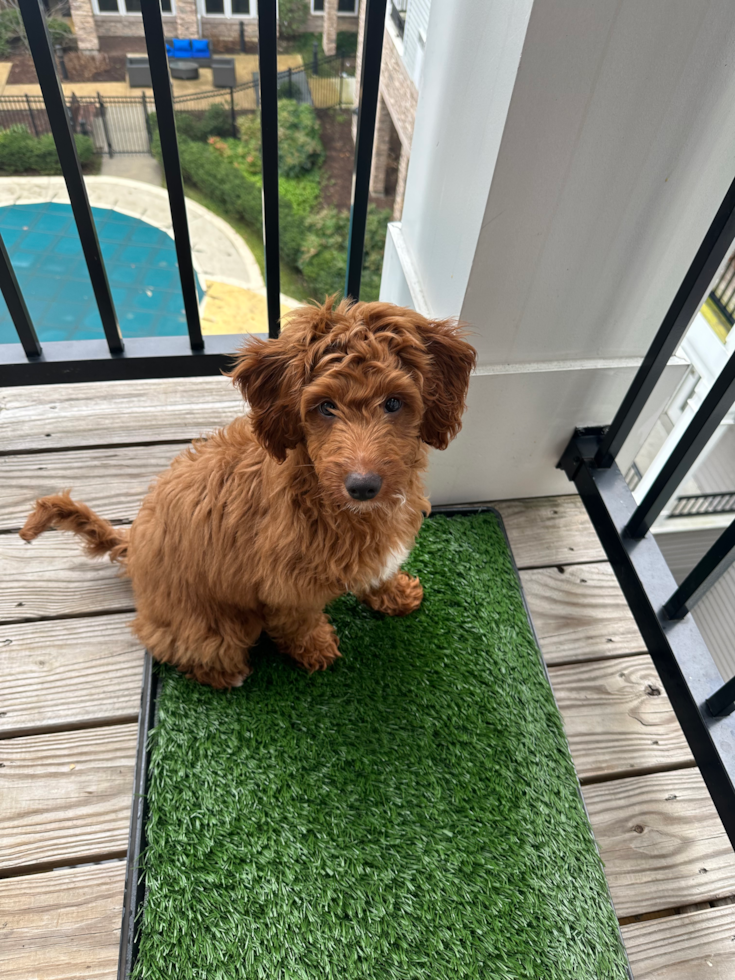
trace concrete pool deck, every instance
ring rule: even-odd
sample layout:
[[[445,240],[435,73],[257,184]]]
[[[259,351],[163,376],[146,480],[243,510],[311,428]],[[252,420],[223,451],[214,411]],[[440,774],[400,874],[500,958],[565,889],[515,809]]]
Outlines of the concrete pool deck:
[[[193,263],[201,284],[208,291],[202,307],[202,324],[205,333],[267,332],[264,280],[257,262],[242,237],[225,221],[201,205],[186,199]],[[167,191],[148,183],[120,177],[92,176],[84,178],[91,206],[110,209],[143,221],[174,237]],[[62,176],[20,176],[0,178],[0,207],[48,202],[69,204],[69,196]],[[282,294],[282,310],[285,311],[301,304]]]

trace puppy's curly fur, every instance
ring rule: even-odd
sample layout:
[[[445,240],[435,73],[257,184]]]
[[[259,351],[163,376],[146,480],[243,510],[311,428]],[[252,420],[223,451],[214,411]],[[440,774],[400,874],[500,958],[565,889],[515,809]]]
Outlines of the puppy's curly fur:
[[[65,493],[39,499],[20,534],[28,542],[50,526],[73,531],[83,537],[88,555],[109,554],[132,580],[138,611],[131,627],[156,659],[174,664],[192,678],[220,689],[236,686],[250,673],[248,652],[264,629],[285,652],[310,671],[325,668],[339,656],[337,641],[323,607],[347,590],[387,615],[405,615],[418,608],[423,597],[420,582],[400,570],[429,507],[422,484],[428,445],[443,450],[459,430],[475,353],[452,321],[429,321],[413,311],[383,303],[327,304],[298,309],[277,341],[248,340],[231,375],[249,403],[251,412],[183,452],[154,483],[129,531],[114,527]],[[383,481],[374,499],[356,501],[345,489],[348,474],[376,474]]]

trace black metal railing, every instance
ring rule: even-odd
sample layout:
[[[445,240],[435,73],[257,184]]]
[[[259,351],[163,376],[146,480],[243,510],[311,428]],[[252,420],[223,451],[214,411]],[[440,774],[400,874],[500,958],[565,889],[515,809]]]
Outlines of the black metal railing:
[[[650,530],[735,400],[735,355],[731,356],[648,491],[637,503],[615,460],[685,332],[710,291],[712,282],[735,238],[735,185],[733,181],[611,425],[576,430],[559,463],[579,492],[635,618],[731,841],[735,840],[735,678],[725,682],[689,612],[735,560],[735,520],[729,526],[678,587]],[[724,512],[728,495],[710,495],[719,499],[710,512]],[[681,514],[688,508],[691,498],[681,498]]]
[[[735,325],[735,257],[731,257],[724,271],[713,288],[709,296],[711,302],[726,323],[730,326]]]
[[[159,0],[141,0],[141,6],[157,122],[159,131],[187,324],[187,337],[124,338],[121,332],[73,135],[98,120],[111,147],[110,118],[115,99],[66,100],[59,80],[42,0],[18,0],[42,93],[43,111],[26,99],[12,110],[25,114],[32,130],[38,134],[42,118],[53,136],[106,339],[40,343],[4,244],[0,241],[0,286],[20,342],[0,345],[0,386],[63,382],[193,376],[218,373],[228,366],[238,339],[233,335],[202,336],[177,138],[175,111],[186,107],[172,95]],[[278,336],[280,311],[280,275],[278,243],[278,93],[282,85],[303,86],[293,73],[278,73],[276,57],[276,0],[260,0],[258,5],[259,67],[256,91],[261,112],[262,142],[263,225],[269,337]],[[345,296],[359,300],[374,131],[387,0],[366,0],[366,15],[345,282]],[[148,102],[133,100],[142,118],[148,118]],[[324,80],[341,100],[340,86],[327,76]],[[234,91],[226,90],[220,96],[232,107]]]
[[[705,493],[693,495],[684,495],[677,498],[668,514],[669,518],[735,513],[735,491],[729,492]]]

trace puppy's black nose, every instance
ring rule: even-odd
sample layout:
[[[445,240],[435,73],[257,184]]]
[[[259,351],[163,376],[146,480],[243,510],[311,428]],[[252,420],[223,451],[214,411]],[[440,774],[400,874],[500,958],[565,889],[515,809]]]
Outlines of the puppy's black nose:
[[[345,486],[350,496],[354,499],[362,501],[373,499],[378,493],[382,485],[382,479],[377,473],[353,473],[348,474],[345,480]]]

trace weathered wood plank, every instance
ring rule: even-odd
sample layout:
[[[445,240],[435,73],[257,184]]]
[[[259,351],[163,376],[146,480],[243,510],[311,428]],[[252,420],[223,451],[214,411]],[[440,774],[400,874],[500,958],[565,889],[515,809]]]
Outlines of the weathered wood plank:
[[[625,917],[723,897],[735,893],[735,855],[698,770],[688,769],[643,776],[585,786],[583,792],[618,916]]]
[[[0,881],[0,958],[3,980],[112,980],[116,979],[125,871],[125,861],[115,861],[92,867],[83,867],[19,877]]]
[[[631,770],[647,772],[693,765],[692,754],[650,657],[645,655],[617,660],[550,668],[549,673],[579,777],[582,781],[616,774],[631,774]]]
[[[3,803],[0,813],[0,869],[6,874],[13,869],[27,869],[34,865],[62,865],[72,861],[93,860],[124,853],[127,846],[137,731],[137,724],[128,724],[103,728],[17,738],[0,742],[0,797]]]
[[[651,920],[623,926],[622,932],[635,980],[732,980],[735,976],[735,907],[729,906]]]
[[[527,570],[520,573],[523,587],[544,658],[549,665],[618,656],[631,653],[646,652],[645,644],[609,563],[598,563]]]
[[[0,737],[28,735],[47,730],[58,730],[134,719],[139,711],[143,654],[143,649],[129,629],[130,614],[115,615],[26,624],[0,625]]]
[[[120,577],[120,568],[105,558],[91,560],[83,554],[79,541],[69,534],[49,531],[29,545],[13,534],[0,536],[0,622],[15,622],[63,616],[129,611],[135,606],[130,581]]]
[[[565,496],[500,501],[493,504],[502,516],[516,563],[520,569],[524,568],[573,563],[603,561],[606,557],[580,499],[576,494]]]
[[[0,447],[4,452],[34,449],[41,450],[191,439],[227,423],[243,411],[243,400],[226,377],[108,382],[104,384],[89,383],[8,388],[0,389]]]
[[[20,529],[38,497],[70,488],[73,498],[83,501],[107,519],[115,521],[132,521],[149,486],[156,475],[165,470],[185,446],[180,443],[95,450],[67,451],[0,457],[0,482],[4,490],[0,501],[0,530]]]

